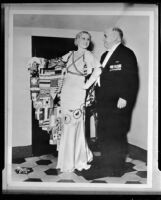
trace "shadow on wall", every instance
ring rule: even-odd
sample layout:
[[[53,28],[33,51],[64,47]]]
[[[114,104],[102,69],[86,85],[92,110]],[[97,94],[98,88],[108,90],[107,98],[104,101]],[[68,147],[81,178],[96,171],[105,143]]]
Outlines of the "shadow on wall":
[[[138,95],[140,88],[140,78],[139,73],[140,75],[139,70],[140,66],[138,65],[138,61],[137,64],[137,71],[138,75],[137,78],[138,78],[137,82],[137,86],[136,87],[138,88],[135,88],[137,92],[136,95],[135,99],[133,103],[133,107],[130,118],[129,128],[128,132],[129,132],[131,128],[131,124],[133,112],[135,108],[137,100]],[[122,44],[126,46],[127,42],[125,38],[123,38],[122,43]],[[135,52],[134,53],[135,55]],[[136,59],[137,61],[137,58]]]
[[[137,64],[138,67],[137,68],[138,77],[137,84],[138,82],[137,87],[137,91],[135,99],[133,103],[133,107],[130,118],[130,123],[128,132],[129,132],[131,128],[131,124],[133,112],[136,106],[136,104],[139,92],[140,88],[140,83],[139,70],[139,65]]]

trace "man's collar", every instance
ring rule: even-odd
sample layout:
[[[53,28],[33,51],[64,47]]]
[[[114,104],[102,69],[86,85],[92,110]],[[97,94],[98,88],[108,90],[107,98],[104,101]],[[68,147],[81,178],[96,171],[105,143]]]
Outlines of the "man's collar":
[[[114,45],[109,49],[107,50],[108,52],[113,51],[122,43],[120,42],[118,42],[118,43]]]

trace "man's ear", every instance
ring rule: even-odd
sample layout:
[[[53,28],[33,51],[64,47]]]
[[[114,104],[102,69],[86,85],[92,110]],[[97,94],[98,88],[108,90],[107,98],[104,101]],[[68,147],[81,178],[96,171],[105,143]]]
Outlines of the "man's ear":
[[[117,40],[118,42],[119,38],[119,33],[116,31],[114,31],[114,36],[115,42]]]

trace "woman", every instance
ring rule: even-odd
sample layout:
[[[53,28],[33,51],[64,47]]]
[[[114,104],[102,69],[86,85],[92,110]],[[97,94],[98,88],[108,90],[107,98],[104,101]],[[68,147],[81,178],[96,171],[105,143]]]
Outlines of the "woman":
[[[86,93],[86,89],[93,83],[91,82],[85,85],[85,76],[91,74],[93,69],[95,68],[94,73],[92,76],[94,82],[100,73],[100,70],[98,69],[100,66],[99,62],[93,57],[92,53],[87,50],[91,41],[91,36],[87,31],[82,31],[77,34],[75,40],[75,44],[78,48],[77,51],[70,52],[63,57],[63,61],[67,62],[64,82],[61,93],[61,114],[63,125],[63,129],[58,150],[58,158],[57,169],[60,169],[61,172],[71,172],[76,169],[80,171],[84,169],[90,169],[88,162],[92,161],[93,157],[92,153],[88,147],[85,139],[85,135],[84,118],[85,120],[84,111]]]

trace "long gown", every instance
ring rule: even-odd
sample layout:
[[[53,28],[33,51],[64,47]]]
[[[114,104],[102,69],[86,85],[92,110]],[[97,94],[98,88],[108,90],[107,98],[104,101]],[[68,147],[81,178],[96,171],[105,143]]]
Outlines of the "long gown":
[[[85,116],[84,107],[86,92],[83,88],[85,82],[85,78],[83,74],[84,67],[85,63],[82,55],[78,59],[74,61],[74,53],[73,51],[67,63],[67,69],[61,93],[61,115],[63,123],[63,129],[60,141],[58,154],[58,158],[57,167],[60,171],[65,172],[71,172],[75,170],[89,169],[91,165],[87,163],[92,161],[93,157],[92,153],[88,147],[85,137]]]

